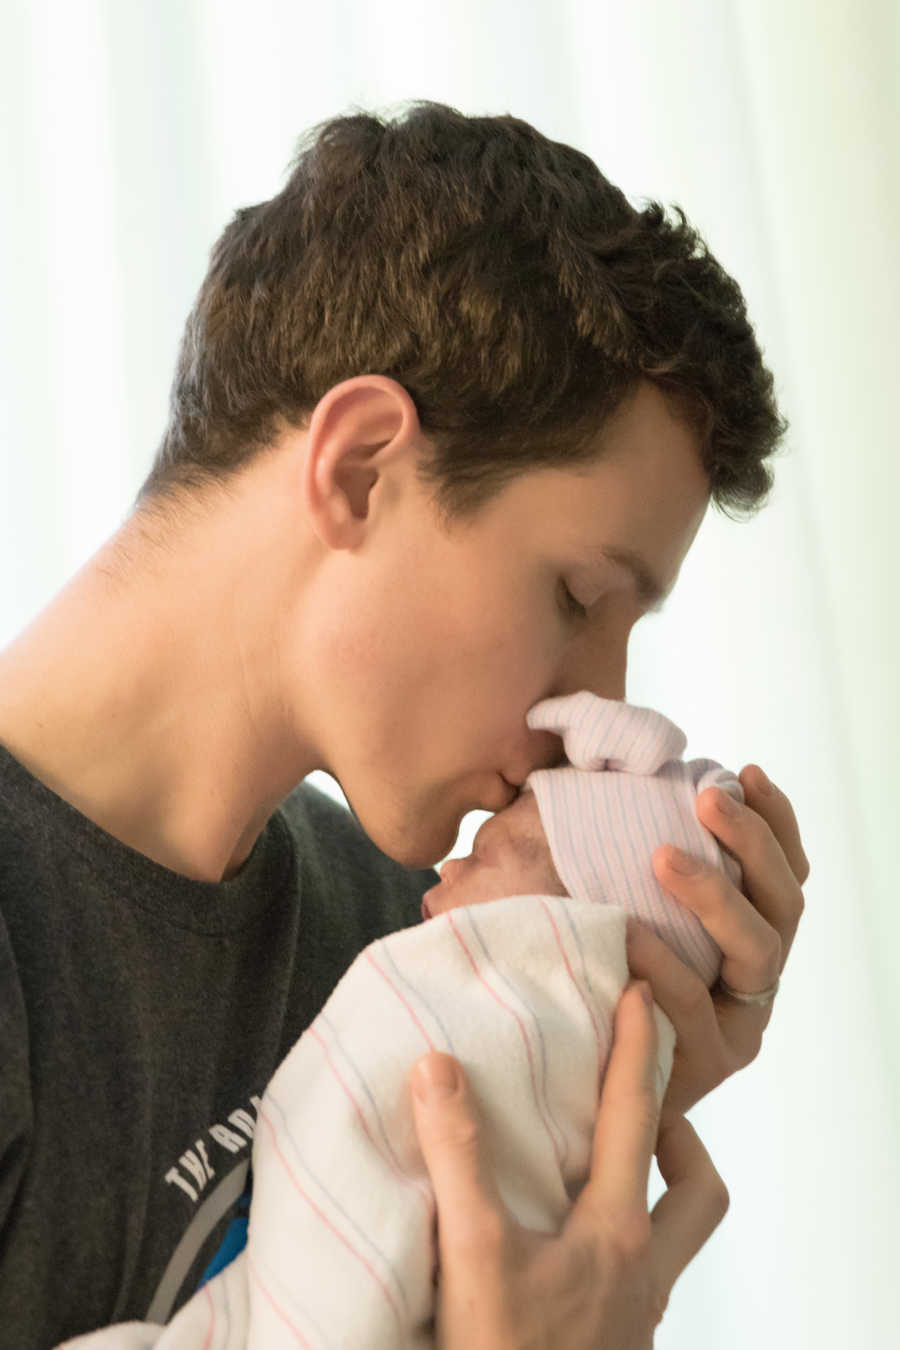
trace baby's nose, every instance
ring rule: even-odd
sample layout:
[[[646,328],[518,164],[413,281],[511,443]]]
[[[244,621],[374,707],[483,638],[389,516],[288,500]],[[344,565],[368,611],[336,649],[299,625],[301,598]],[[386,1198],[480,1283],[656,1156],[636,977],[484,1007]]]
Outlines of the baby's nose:
[[[452,858],[445,861],[439,869],[439,874],[443,883],[450,881],[453,870],[457,870],[461,862],[460,858]]]

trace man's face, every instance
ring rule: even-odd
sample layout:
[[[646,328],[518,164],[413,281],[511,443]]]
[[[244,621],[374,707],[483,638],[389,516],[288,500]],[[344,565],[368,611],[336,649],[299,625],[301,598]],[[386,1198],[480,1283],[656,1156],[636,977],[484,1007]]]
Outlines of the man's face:
[[[471,522],[443,533],[427,495],[409,472],[384,484],[380,515],[362,549],[335,551],[317,603],[317,708],[323,766],[336,778],[366,833],[383,852],[410,868],[432,866],[452,850],[462,818],[471,810],[499,811],[515,794],[504,779],[520,785],[533,769],[559,763],[563,752],[559,737],[527,728],[525,714],[539,700],[587,689],[605,698],[625,699],[627,644],[631,629],[647,608],[628,572],[598,556],[602,549],[631,549],[666,591],[672,587],[705,514],[710,492],[693,433],[671,413],[659,389],[645,381],[604,431],[605,457],[584,467],[532,470],[510,484]],[[581,618],[570,610],[565,587],[590,613]]]

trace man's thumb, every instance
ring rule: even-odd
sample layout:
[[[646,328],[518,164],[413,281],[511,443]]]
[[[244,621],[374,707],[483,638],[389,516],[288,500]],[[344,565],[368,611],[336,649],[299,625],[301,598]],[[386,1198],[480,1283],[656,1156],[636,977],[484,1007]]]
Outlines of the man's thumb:
[[[422,1154],[432,1182],[437,1203],[440,1244],[442,1251],[460,1244],[470,1246],[491,1237],[498,1238],[505,1224],[505,1208],[487,1159],[483,1131],[476,1104],[470,1096],[462,1067],[452,1056],[432,1051],[415,1064],[411,1077],[414,1120]]]

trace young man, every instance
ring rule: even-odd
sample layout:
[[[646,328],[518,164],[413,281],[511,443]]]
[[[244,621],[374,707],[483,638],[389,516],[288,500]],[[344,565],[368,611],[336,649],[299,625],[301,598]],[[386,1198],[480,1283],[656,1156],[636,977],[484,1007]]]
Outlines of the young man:
[[[378,934],[419,921],[419,903],[468,810],[502,807],[532,769],[561,759],[560,740],[528,729],[524,715],[538,699],[584,689],[623,699],[628,635],[645,610],[670,591],[710,503],[755,507],[772,482],[763,462],[785,430],[738,291],[683,219],[674,227],[655,203],[638,213],[586,157],[512,118],[474,118],[425,102],[398,125],[354,115],[319,127],[279,196],[238,213],[218,242],[184,337],[166,435],[132,514],[0,657],[0,1066],[0,1321],[26,1347],[130,1318],[164,1322],[238,1245],[256,1103],[269,1077],[359,950]],[[679,1043],[658,1143],[650,1080],[652,1020],[625,995],[598,1124],[597,1166],[565,1233],[552,1241],[510,1227],[477,1146],[476,1108],[465,1093],[417,1102],[419,1135],[438,1198],[444,1344],[468,1347],[474,1318],[488,1346],[513,1346],[540,1327],[555,1346],[632,1344],[635,1317],[654,1325],[675,1279],[722,1217],[728,1194],[682,1112],[757,1053],[801,910],[807,866],[790,803],[750,765],[740,776],[749,805],[729,820],[705,794],[697,813],[743,863],[746,896],[720,875],[679,876],[658,851],[659,880],[697,912],[727,955],[723,979],[762,1006],[710,991],[647,931],[636,927],[631,960],[675,1025]],[[670,1189],[652,1223],[645,1207],[648,1164],[655,1148]],[[354,815],[301,782],[315,768],[339,780]]]

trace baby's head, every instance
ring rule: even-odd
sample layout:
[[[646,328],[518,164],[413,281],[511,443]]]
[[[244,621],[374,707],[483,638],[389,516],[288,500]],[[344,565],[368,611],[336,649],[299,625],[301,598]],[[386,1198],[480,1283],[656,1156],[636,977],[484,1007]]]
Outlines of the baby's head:
[[[556,871],[533,791],[525,789],[508,806],[485,821],[474,836],[472,853],[467,857],[448,860],[440,870],[441,882],[426,892],[422,902],[423,918],[433,917],[454,908],[518,895],[541,894],[565,896],[567,892]]]
[[[528,726],[561,735],[567,759],[562,765],[531,771],[518,797],[508,807],[486,820],[476,835],[470,857],[448,860],[441,870],[441,883],[424,893],[422,918],[434,917],[452,909],[520,895],[551,895],[617,906],[646,924],[710,985],[721,968],[722,952],[698,918],[663,889],[653,871],[652,854],[661,844],[672,843],[726,871],[736,886],[743,884],[740,864],[696,818],[696,798],[707,786],[718,785],[742,803],[743,793],[739,779],[712,759],[682,760],[687,738],[677,726],[657,712],[583,692],[543,701],[528,712]]]

